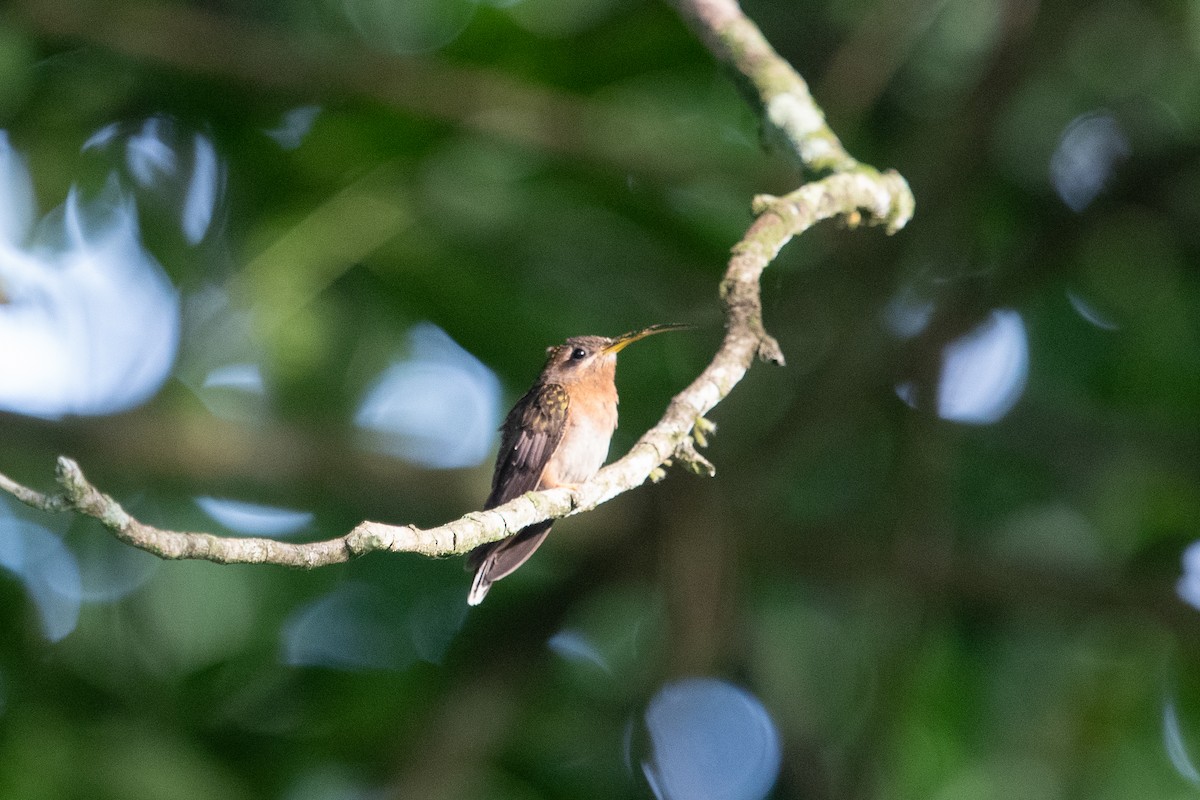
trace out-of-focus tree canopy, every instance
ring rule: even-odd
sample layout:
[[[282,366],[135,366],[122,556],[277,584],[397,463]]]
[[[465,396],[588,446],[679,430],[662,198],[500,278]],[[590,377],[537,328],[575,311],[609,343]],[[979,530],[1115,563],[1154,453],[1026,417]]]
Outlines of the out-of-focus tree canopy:
[[[791,242],[763,277],[765,320],[789,364],[756,366],[713,414],[712,480],[673,469],[665,480],[560,523],[536,557],[468,614],[462,560],[376,554],[320,571],[162,561],[113,541],[96,521],[42,514],[0,498],[0,797],[186,800],[190,798],[1033,798],[1192,797],[1200,781],[1200,43],[1200,12],[1184,4],[987,1],[804,4],[759,0],[743,8],[802,75],[853,156],[905,175],[918,201],[916,218],[896,236],[826,224]],[[708,361],[722,336],[717,284],[756,194],[791,192],[803,177],[760,133],[755,110],[669,5],[637,0],[291,0],[277,3],[17,0],[0,8],[0,473],[49,491],[55,455],[68,454],[139,519],[166,528],[304,541],[336,537],[364,519],[432,526],[478,508],[487,494],[499,419],[537,375],[546,347],[574,334],[613,334],[658,322],[694,322],[696,331],[652,338],[621,353],[619,456]]]

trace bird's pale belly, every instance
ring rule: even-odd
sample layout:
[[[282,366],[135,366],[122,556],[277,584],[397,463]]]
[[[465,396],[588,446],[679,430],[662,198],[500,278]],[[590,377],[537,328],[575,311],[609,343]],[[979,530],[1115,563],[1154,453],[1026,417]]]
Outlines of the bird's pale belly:
[[[540,484],[543,488],[580,483],[589,479],[600,469],[607,457],[611,438],[616,426],[615,402],[610,409],[605,409],[608,413],[597,415],[572,415],[559,445],[543,472]]]

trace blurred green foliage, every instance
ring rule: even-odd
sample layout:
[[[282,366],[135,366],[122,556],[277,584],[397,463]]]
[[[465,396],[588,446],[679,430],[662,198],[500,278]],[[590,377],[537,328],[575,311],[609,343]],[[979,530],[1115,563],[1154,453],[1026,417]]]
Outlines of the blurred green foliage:
[[[757,366],[714,414],[713,481],[680,473],[557,526],[549,546],[469,615],[460,605],[468,584],[458,562],[383,555],[313,573],[152,560],[95,544],[100,526],[0,508],[59,534],[81,562],[115,570],[113,597],[85,595],[72,633],[48,642],[35,593],[6,571],[0,585],[0,798],[609,798],[646,796],[644,708],[667,680],[711,674],[748,689],[770,713],[783,747],[777,798],[1192,797],[1200,783],[1200,613],[1181,587],[1200,512],[1200,20],[1195,4],[1002,2],[807,3],[754,0],[744,8],[811,84],[834,128],[857,158],[904,173],[917,197],[917,217],[896,237],[827,225],[790,244],[763,278],[766,322],[790,361],[786,370]],[[407,331],[430,321],[500,377],[505,409],[538,373],[544,347],[573,334],[613,334],[655,322],[694,321],[699,332],[652,339],[621,355],[622,424],[612,448],[621,453],[707,361],[721,334],[716,284],[756,193],[790,191],[800,179],[782,155],[763,151],[750,109],[668,6],[631,0],[207,2],[21,0],[0,9],[0,126],[26,161],[41,215],[63,202],[72,186],[95,194],[114,171],[136,200],[143,241],[182,293],[183,335],[175,374],[149,404],[118,415],[47,420],[0,416],[0,472],[48,488],[54,455],[68,453],[139,518],[168,528],[225,531],[192,502],[207,494],[312,511],[305,538],[335,537],[364,518],[432,525],[479,507],[491,465],[432,471],[375,450],[353,423],[363,392],[388,364],[408,358]],[[1015,404],[987,425],[938,417],[943,355],[1000,308],[1018,313],[1028,360]],[[118,146],[83,147],[109,124],[119,146],[156,118],[179,154],[209,139],[219,161],[212,223],[197,243],[180,233],[187,185],[135,185]],[[202,377],[223,359],[256,362],[266,393],[249,406],[206,400]],[[323,667],[288,656],[301,629],[308,647],[335,653]],[[906,333],[888,324],[894,313],[915,314]]]

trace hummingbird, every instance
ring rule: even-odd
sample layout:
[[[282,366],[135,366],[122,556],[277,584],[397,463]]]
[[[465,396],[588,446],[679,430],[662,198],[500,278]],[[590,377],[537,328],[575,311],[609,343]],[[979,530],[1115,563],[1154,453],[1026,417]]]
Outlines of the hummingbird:
[[[518,400],[501,425],[501,442],[494,470],[491,491],[483,508],[490,509],[534,490],[574,486],[591,478],[603,466],[618,419],[615,374],[617,353],[632,343],[653,334],[692,327],[678,324],[660,324],[614,337],[586,336],[568,338],[565,343],[547,349],[548,358],[533,387]],[[530,558],[549,533],[553,522],[548,520],[524,528],[513,536],[475,548],[467,555],[467,568],[476,571],[467,604],[474,606],[483,601],[493,583],[511,574]]]

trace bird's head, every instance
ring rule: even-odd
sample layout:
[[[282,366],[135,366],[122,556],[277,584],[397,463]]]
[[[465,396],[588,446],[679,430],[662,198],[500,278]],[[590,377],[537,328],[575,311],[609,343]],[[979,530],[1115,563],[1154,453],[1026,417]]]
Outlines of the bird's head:
[[[658,333],[689,328],[692,326],[681,324],[659,324],[615,337],[583,336],[568,338],[565,343],[548,348],[548,360],[542,372],[546,382],[569,384],[614,374],[617,353],[633,342]]]

